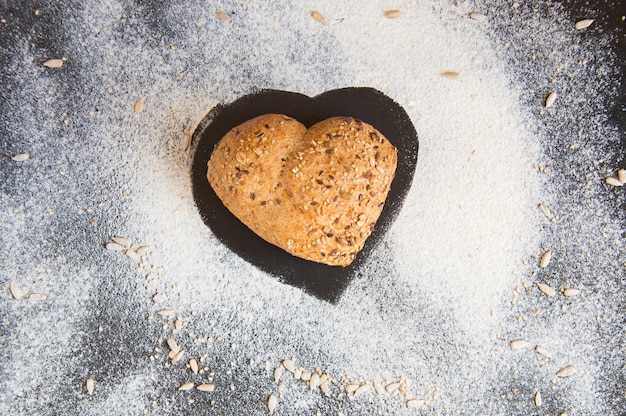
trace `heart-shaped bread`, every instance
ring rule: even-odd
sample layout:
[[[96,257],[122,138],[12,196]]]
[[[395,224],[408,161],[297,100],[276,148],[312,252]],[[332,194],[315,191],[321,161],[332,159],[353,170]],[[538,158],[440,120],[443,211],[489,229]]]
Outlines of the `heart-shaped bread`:
[[[232,129],[216,144],[208,163],[207,177],[216,194],[227,208],[241,221],[263,239],[298,257],[330,265],[347,266],[353,261],[371,233],[383,207],[394,176],[397,162],[397,149],[373,126],[356,119],[347,117],[334,117],[321,121],[308,129],[295,119],[281,114],[267,114],[251,119]]]

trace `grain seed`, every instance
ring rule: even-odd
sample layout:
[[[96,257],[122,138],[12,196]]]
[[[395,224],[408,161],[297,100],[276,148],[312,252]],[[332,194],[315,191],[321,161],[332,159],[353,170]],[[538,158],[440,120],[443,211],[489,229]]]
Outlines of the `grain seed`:
[[[149,253],[152,251],[152,247],[149,245],[142,245],[144,246],[140,246],[137,248],[135,250],[137,254],[142,255],[148,253]]]
[[[359,384],[350,384],[345,386],[345,391],[348,393],[352,393],[356,391],[360,386]]]
[[[107,242],[105,246],[106,249],[112,251],[123,251],[124,249],[124,247],[114,242]]]
[[[13,161],[20,162],[25,161],[29,159],[29,153],[20,153],[12,156],[11,158]]]
[[[577,21],[575,24],[575,28],[576,30],[580,30],[588,28],[594,21],[594,19],[585,19],[583,20]]]
[[[64,60],[62,59],[52,59],[45,61],[43,64],[43,66],[50,68],[59,68],[63,66]]]
[[[553,354],[552,353],[552,352],[543,347],[536,345],[535,348],[535,352],[547,358],[551,358]]]
[[[284,367],[281,365],[280,365],[274,369],[274,380],[277,384],[284,372]]]
[[[171,309],[164,309],[157,312],[158,314],[166,318],[173,318],[175,315],[175,311]]]
[[[320,377],[318,373],[313,373],[309,381],[309,386],[311,390],[313,390],[317,388],[320,384]]]
[[[302,371],[301,380],[305,381],[309,381],[310,380],[312,375],[310,371],[306,370],[304,370]]]
[[[552,251],[551,250],[547,250],[542,256],[540,260],[539,265],[542,269],[543,268],[547,267],[551,260],[552,255]]]
[[[326,382],[321,383],[320,388],[323,394],[327,396],[331,395],[330,394],[330,388],[329,383],[328,381],[324,381]]]
[[[133,109],[136,113],[142,112],[144,109],[144,105],[145,101],[144,98],[140,98],[135,101]]]
[[[180,391],[188,391],[194,388],[194,383],[192,382],[187,382],[183,384],[177,389]]]
[[[517,339],[519,340],[514,340],[509,343],[510,348],[513,350],[518,350],[527,348],[529,346],[529,342],[525,340],[521,339]]]
[[[557,97],[557,94],[554,92],[550,92],[547,97],[545,101],[545,107],[547,108],[552,106]]]
[[[452,79],[457,79],[460,77],[460,73],[459,72],[451,71],[445,71],[440,74],[440,75],[445,78]]]
[[[366,383],[361,385],[354,391],[354,396],[357,396],[369,390],[370,386]]]
[[[325,25],[327,24],[327,22],[323,15],[320,12],[316,11],[311,11],[310,14],[313,19],[319,23]]]
[[[198,374],[199,366],[198,368],[198,363],[196,359],[190,359],[189,364],[190,368],[194,374]]]
[[[172,352],[177,353],[180,351],[180,348],[174,338],[168,338],[166,341],[167,344],[169,348]]]
[[[388,393],[392,393],[399,389],[401,384],[399,383],[401,382],[392,382],[385,387],[385,389]]]
[[[300,379],[302,375],[303,370],[301,368],[297,368],[294,370],[293,377],[296,379]]]
[[[127,248],[131,246],[131,241],[128,239],[124,237],[118,236],[112,236],[110,237],[113,242],[118,244],[122,246]]]
[[[184,350],[181,350],[176,353],[176,354],[171,360],[171,364],[174,365],[178,363],[183,357],[184,353]]]
[[[472,19],[482,21],[486,20],[487,16],[484,14],[480,12],[476,11],[473,11],[469,13],[469,17]]]
[[[534,404],[538,407],[542,405],[542,399],[541,395],[539,391],[538,390],[535,394],[534,399]]]
[[[559,377],[564,378],[569,377],[576,373],[576,369],[573,365],[569,365],[567,366],[562,368],[555,374]]]
[[[282,365],[283,365],[285,369],[292,373],[295,371],[295,361],[290,359],[287,359],[282,361]]]
[[[86,388],[89,395],[91,395],[94,393],[95,387],[95,383],[93,379],[94,378],[88,378],[86,381]]]
[[[133,249],[126,249],[125,252],[126,256],[132,260],[137,262],[141,261],[141,256],[134,251]]]
[[[613,177],[606,177],[605,179],[606,183],[612,186],[616,187],[620,187],[624,185],[624,183]]]
[[[572,297],[577,296],[580,292],[580,290],[575,288],[565,288],[563,291],[564,296],[568,297]]]
[[[548,219],[552,219],[552,215],[549,207],[541,203],[537,205],[542,214],[548,218]]]
[[[38,293],[30,293],[28,297],[29,300],[38,301],[42,301],[47,299],[47,295],[46,294]]]
[[[406,401],[406,406],[409,408],[413,408],[421,406],[425,403],[425,400],[414,398]]]
[[[230,16],[226,13],[223,11],[217,11],[215,14],[220,20],[225,21],[229,20],[230,18]]]
[[[543,283],[538,282],[536,283],[541,292],[550,297],[551,297],[555,296],[556,292],[555,289],[548,285]]]
[[[18,300],[22,299],[25,295],[25,294],[19,287],[15,282],[10,282],[9,285],[9,290],[11,294],[14,299]]]
[[[268,397],[267,404],[268,410],[270,414],[272,414],[276,408],[278,403],[278,401],[277,397],[273,394],[272,394]]]
[[[373,382],[374,390],[375,390],[377,394],[384,394],[385,392],[385,390],[381,382],[377,380]]]
[[[622,184],[626,184],[626,169],[619,169],[617,172],[617,178]]]
[[[205,392],[211,392],[215,391],[215,385],[213,384],[201,384],[196,387],[197,390]]]
[[[401,13],[398,9],[390,9],[392,10],[387,10],[384,12],[384,16],[391,19],[400,17]]]

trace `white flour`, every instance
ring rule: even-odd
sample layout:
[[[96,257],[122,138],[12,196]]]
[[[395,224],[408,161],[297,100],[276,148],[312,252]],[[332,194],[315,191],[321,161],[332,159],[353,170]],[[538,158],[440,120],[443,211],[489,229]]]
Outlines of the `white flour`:
[[[614,213],[624,194],[602,182],[607,174],[614,175],[624,151],[608,105],[617,95],[618,68],[608,46],[612,37],[596,23],[584,32],[573,29],[574,21],[562,7],[498,4],[475,8],[488,18],[470,19],[470,4],[347,2],[316,2],[290,7],[275,2],[155,4],[131,5],[109,0],[47,9],[4,10],[3,83],[0,138],[4,154],[31,153],[27,162],[0,161],[3,189],[0,195],[1,240],[7,254],[0,259],[0,283],[8,288],[11,281],[27,292],[48,294],[46,301],[14,300],[7,290],[1,299],[2,411],[7,414],[267,414],[266,400],[271,393],[279,397],[276,414],[535,414],[535,392],[542,393],[542,414],[612,414],[624,409],[623,307],[624,213]],[[189,176],[194,147],[184,151],[185,137],[211,108],[262,88],[282,89],[312,95],[347,86],[369,86],[380,90],[404,106],[420,137],[419,161],[413,184],[401,213],[385,240],[335,306],[323,302],[260,272],[222,246],[203,223],[193,202]],[[294,357],[297,365],[334,376],[329,398],[286,373],[280,390],[271,375],[281,360]],[[103,247],[113,234],[154,247],[142,265]],[[347,385],[407,379],[407,393],[378,395],[371,390],[351,399],[339,394]],[[172,336],[186,353],[180,362],[171,366],[166,339]],[[180,384],[216,384],[215,392],[177,391]],[[540,270],[538,257],[549,248],[555,253],[550,266]],[[545,282],[557,290],[555,297],[543,296],[534,283]],[[194,375],[185,364],[193,357],[208,369]],[[66,56],[62,68],[43,68],[42,61]],[[529,340],[529,349],[511,351],[509,340]],[[558,218],[550,222],[536,207],[546,203]],[[558,379],[556,371],[575,364],[576,375]],[[558,290],[567,287],[582,289],[578,297],[566,298]],[[542,108],[550,90],[559,94],[552,108]],[[536,344],[553,352],[549,360],[531,350]],[[384,18],[382,11],[397,8],[401,13],[397,19]],[[309,15],[315,9],[329,22],[323,26]],[[95,394],[87,395],[85,380],[95,379]],[[416,409],[406,407],[411,398],[426,400]],[[143,112],[132,111],[139,98],[145,101]],[[172,308],[170,322],[156,312]],[[458,77],[441,76],[446,70],[458,73]]]

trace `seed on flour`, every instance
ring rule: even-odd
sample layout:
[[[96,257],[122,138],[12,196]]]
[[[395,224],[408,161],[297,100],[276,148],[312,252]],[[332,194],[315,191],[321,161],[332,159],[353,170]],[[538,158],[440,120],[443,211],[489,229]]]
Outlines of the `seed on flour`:
[[[541,395],[539,391],[538,390],[535,394],[534,399],[534,404],[538,407],[542,405],[542,399]]]
[[[399,10],[397,9],[390,9],[392,10],[387,10],[384,12],[384,16],[391,19],[400,17],[401,14]]]
[[[457,79],[460,77],[460,73],[459,72],[451,71],[445,71],[440,74],[440,75],[445,78],[452,79]]]
[[[519,340],[514,340],[509,343],[510,348],[513,350],[525,349],[526,348],[529,346],[529,342],[525,340],[521,339],[517,339]]]
[[[198,363],[196,359],[190,359],[189,364],[190,368],[194,374],[198,374],[199,366],[198,368]]]
[[[293,373],[293,377],[296,379],[300,379],[302,375],[303,370],[300,368],[296,368]]]
[[[385,389],[388,393],[392,393],[399,389],[401,385],[400,382],[392,382],[385,387]]]
[[[279,382],[280,378],[284,372],[284,369],[283,365],[279,365],[279,366],[275,368],[273,376],[274,376],[274,380],[277,384]]]
[[[184,350],[181,350],[176,353],[176,354],[171,360],[171,364],[173,365],[178,363],[182,358],[184,354]]]
[[[277,397],[273,394],[272,394],[268,397],[267,404],[268,410],[270,414],[272,414],[276,408],[278,403],[278,401]]]
[[[564,296],[568,297],[572,297],[577,296],[580,292],[580,290],[575,288],[564,288],[563,291]]]
[[[346,386],[345,387],[345,391],[348,393],[352,393],[356,391],[360,386],[359,384],[350,384]]]
[[[617,178],[622,184],[626,184],[626,169],[619,169],[617,172]]]
[[[374,390],[375,390],[377,394],[384,394],[385,392],[385,390],[381,382],[377,380],[373,382]]]
[[[594,19],[585,19],[583,20],[577,21],[575,24],[575,29],[577,30],[581,30],[589,27],[594,21]]]
[[[13,161],[20,162],[25,161],[29,159],[29,154],[27,153],[20,153],[12,156],[11,158]]]
[[[330,389],[329,382],[327,381],[323,381],[325,382],[321,383],[320,388],[321,390],[324,395],[329,396],[330,394]]]
[[[283,365],[285,369],[292,373],[295,371],[295,364],[294,360],[288,359],[286,359],[282,361],[282,365]]]
[[[164,309],[157,312],[157,313],[162,316],[168,318],[173,318],[175,315],[175,311],[171,309]]]
[[[313,390],[320,386],[320,377],[318,373],[313,373],[309,381],[309,386],[311,390]]]
[[[547,358],[551,358],[552,356],[552,352],[541,346],[537,345],[536,347],[535,345],[535,352]]]
[[[23,298],[25,294],[19,287],[15,282],[10,282],[9,285],[9,290],[11,294],[14,299],[19,300]]]
[[[136,101],[133,108],[134,112],[138,113],[143,111],[144,109],[144,98],[140,98],[136,100]]]
[[[413,408],[421,406],[425,403],[425,400],[414,398],[406,401],[406,406],[409,408]]]
[[[576,369],[573,365],[569,365],[565,367],[560,369],[556,374],[558,377],[564,378],[569,377],[576,373]]]
[[[548,219],[552,219],[552,215],[549,207],[541,203],[537,205],[542,214],[548,218]]]
[[[324,17],[320,12],[316,11],[311,11],[311,13],[310,14],[313,19],[319,23],[322,24],[326,25],[327,23],[326,19]]]
[[[122,246],[127,248],[131,246],[131,241],[128,239],[124,237],[118,236],[111,236],[110,238],[113,242],[118,244]]]
[[[196,387],[197,390],[205,392],[211,392],[215,391],[215,385],[213,384],[201,384]]]
[[[126,256],[132,260],[135,261],[139,262],[141,260],[141,256],[138,254],[132,249],[126,249],[125,252]]]
[[[47,299],[47,295],[46,294],[36,293],[30,293],[28,297],[29,300],[38,301],[42,301]]]
[[[93,379],[94,378],[88,378],[86,381],[86,388],[89,395],[93,394],[93,393],[95,389],[95,383]]]
[[[539,265],[542,269],[543,268],[547,267],[551,260],[552,255],[552,251],[551,250],[547,250],[542,256],[540,260]]]
[[[304,370],[302,371],[301,380],[305,381],[309,381],[310,380],[312,375],[310,371],[306,370]]]
[[[123,251],[124,249],[125,248],[121,245],[117,243],[113,242],[107,242],[105,246],[106,249],[112,251]]]
[[[541,292],[550,297],[555,296],[556,293],[555,289],[548,285],[543,283],[538,282],[536,283]]]
[[[481,12],[473,11],[469,13],[469,17],[475,20],[486,20],[487,16]]]
[[[552,106],[557,97],[557,94],[554,92],[550,92],[547,97],[545,101],[545,107],[547,108]]]
[[[50,68],[58,68],[62,67],[63,63],[64,63],[63,59],[49,59],[43,63],[43,66]]]
[[[354,396],[357,396],[369,390],[370,386],[366,383],[365,383],[361,385],[354,391]]]
[[[217,11],[215,14],[220,20],[225,21],[229,20],[230,18],[230,16],[226,13],[223,11]]]
[[[177,389],[180,391],[188,391],[194,388],[194,383],[192,382],[187,382],[183,384]]]
[[[624,183],[613,177],[606,177],[605,179],[606,183],[612,186],[619,187],[620,187],[624,185]]]

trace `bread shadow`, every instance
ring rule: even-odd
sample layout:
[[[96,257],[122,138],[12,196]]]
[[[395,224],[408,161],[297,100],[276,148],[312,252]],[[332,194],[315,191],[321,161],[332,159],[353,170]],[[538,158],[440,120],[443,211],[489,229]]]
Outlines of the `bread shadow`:
[[[285,283],[299,288],[323,300],[333,303],[337,301],[350,282],[359,271],[367,257],[376,255],[376,248],[396,218],[412,183],[417,161],[418,147],[417,134],[409,117],[402,107],[379,91],[371,88],[345,88],[329,91],[314,97],[309,97],[298,93],[276,90],[263,90],[244,96],[229,104],[216,106],[203,119],[194,133],[195,151],[192,167],[192,190],[196,205],[204,222],[218,239],[243,259]],[[319,121],[335,116],[349,116],[367,122],[383,133],[398,150],[398,162],[396,172],[384,207],[374,230],[352,264],[346,267],[326,265],[298,258],[263,240],[242,223],[224,206],[211,187],[206,177],[208,160],[216,143],[232,128],[254,117],[270,113],[284,114],[296,119],[308,127]]]

